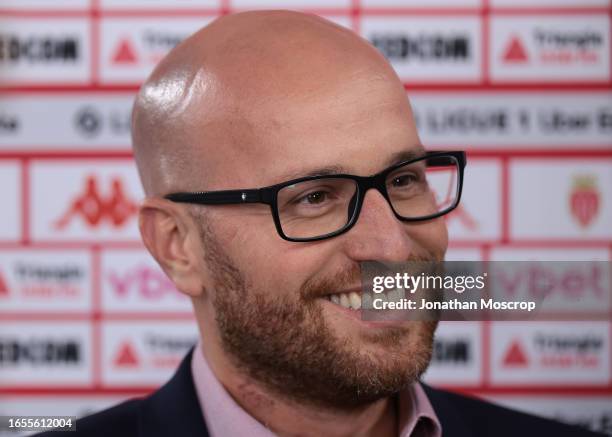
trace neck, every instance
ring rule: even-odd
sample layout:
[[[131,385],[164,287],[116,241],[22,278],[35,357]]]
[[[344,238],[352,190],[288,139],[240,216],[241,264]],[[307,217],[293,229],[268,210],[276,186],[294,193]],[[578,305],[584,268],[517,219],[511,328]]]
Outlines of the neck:
[[[324,435],[332,437],[355,436],[363,437],[376,436],[398,436],[397,423],[397,410],[394,399],[387,398],[350,410],[339,409],[335,410],[323,408],[296,402],[288,396],[283,396],[272,392],[236,368],[227,357],[216,342],[211,342],[207,335],[202,337],[204,357],[215,376],[236,402],[250,415],[279,436],[317,436]]]

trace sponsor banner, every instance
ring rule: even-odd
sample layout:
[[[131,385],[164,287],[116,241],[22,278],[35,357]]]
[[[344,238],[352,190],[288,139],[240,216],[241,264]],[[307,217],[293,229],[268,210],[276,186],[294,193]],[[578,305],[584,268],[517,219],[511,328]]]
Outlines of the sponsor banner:
[[[88,10],[90,6],[90,0],[54,0],[53,2],[49,2],[49,0],[2,0],[0,4],[0,9],[20,9],[29,10],[33,9],[56,10],[62,11],[63,10]]]
[[[143,196],[136,168],[131,159],[119,160],[99,160],[94,161],[90,160],[72,160],[68,162],[48,161],[34,161],[31,167],[31,236],[33,240],[53,241],[98,240],[124,240],[140,241],[137,223],[137,214],[138,204]],[[48,194],[50,182],[54,188],[52,197]]]
[[[138,83],[144,80],[163,57],[180,42],[192,33],[208,24],[214,17],[175,17],[153,18],[129,17],[131,18],[103,18],[101,22],[101,32],[103,36],[101,41],[100,78],[103,83]]]
[[[160,1],[142,0],[131,0],[128,2],[121,0],[99,0],[101,10],[109,9],[118,10],[124,9],[133,10],[141,9],[147,11],[158,9],[168,9],[175,10],[188,9],[186,10],[196,9],[221,8],[220,0],[164,0]]]
[[[563,322],[491,322],[491,338],[496,339],[491,345],[491,377],[493,385],[545,385],[549,384],[557,386],[602,385],[609,383],[610,373],[610,353],[609,322],[585,322],[565,321]]]
[[[534,396],[486,396],[489,400],[498,404],[530,414],[534,414],[554,420],[579,426],[592,430],[612,435],[612,395],[590,396],[585,396],[572,394],[571,396],[544,396],[540,395]]]
[[[39,395],[35,396],[27,395],[3,395],[0,401],[0,416],[75,416],[78,418],[86,416],[110,407],[130,398],[125,395],[125,397],[102,395],[93,396],[89,395],[61,395],[55,394],[51,396],[47,395]],[[4,431],[0,430],[0,437],[16,437],[20,436],[31,435],[31,433],[20,433]]]
[[[20,322],[0,323],[0,387],[57,387],[86,386],[92,383],[91,325],[87,322],[74,322],[64,320],[60,322]]]
[[[596,7],[604,7],[610,5],[610,0],[534,0],[490,0],[491,7],[516,8],[534,8],[545,7],[564,8],[568,7],[573,8]]]
[[[480,249],[464,248],[457,248],[452,246],[453,242],[452,239],[449,244],[450,246],[446,253],[445,257],[445,261],[483,261],[482,251]]]
[[[481,76],[481,25],[480,18],[475,16],[444,17],[438,16],[433,17],[391,16],[363,16],[361,28],[362,35],[381,51],[391,63],[401,79],[409,84],[413,82],[446,82],[450,78],[455,82],[478,82]]]
[[[284,0],[282,3],[282,9],[310,8],[308,9],[319,8],[351,8],[351,0]],[[262,9],[279,8],[279,2],[275,0],[232,0],[232,7],[236,9]]]
[[[445,321],[440,323],[436,331],[431,363],[424,377],[425,382],[431,384],[439,384],[449,386],[456,385],[465,386],[478,385],[481,379],[482,365],[481,324],[476,322],[455,322]]]
[[[62,18],[51,20],[36,18],[12,17],[10,18],[0,18],[0,69],[2,73],[1,83],[5,85],[18,84],[49,84],[70,82],[76,85],[88,82],[90,78],[90,22],[84,19]]]
[[[484,159],[469,160],[469,170],[465,172],[464,182],[461,201],[458,207],[445,217],[448,227],[450,241],[498,240],[500,236],[501,222],[500,218],[501,210],[501,169],[499,161]]]
[[[612,143],[612,92],[562,92],[533,94],[524,92],[502,93],[432,93],[408,91],[422,142],[430,147],[454,145],[460,144],[468,148],[476,146],[515,148],[539,146],[557,150],[563,146],[599,146],[609,148]]]
[[[424,6],[428,7],[443,8],[447,7],[450,8],[480,7],[483,0],[429,0],[426,4],[421,0],[361,0],[362,7],[367,8],[383,8],[387,7],[410,8],[423,8]]]
[[[21,151],[47,149],[51,150],[62,149],[84,150],[95,148],[130,149],[131,145],[130,131],[131,113],[134,96],[130,91],[126,93],[86,94],[42,94],[8,95],[0,97],[0,149],[13,149],[17,148]]]
[[[174,312],[192,312],[191,300],[176,289],[174,285],[147,251],[136,249],[132,250],[104,250],[101,255],[102,295],[103,311],[116,313],[127,312],[159,312],[163,313]]]
[[[91,258],[89,252],[84,250],[37,250],[22,249],[18,250],[0,250],[0,313],[21,312],[35,312],[56,313],[85,312],[91,309],[92,282],[91,277]]]
[[[175,371],[182,359],[199,338],[195,321],[177,321],[160,320],[152,322],[107,322],[103,327],[102,377],[104,385],[125,387],[136,386],[156,386],[166,381]]]
[[[579,240],[584,238],[593,239],[612,239],[612,229],[609,225],[612,221],[612,160],[590,160],[586,159],[576,160],[549,159],[545,160],[514,160],[510,166],[510,209],[511,237],[522,239],[548,239]]]
[[[19,165],[16,161],[0,161],[0,192],[0,205],[2,205],[2,212],[0,215],[0,240],[9,241],[14,241],[20,239],[22,218],[21,216],[22,202],[20,189],[21,171]]]
[[[511,81],[561,81],[576,80],[607,81],[610,77],[610,23],[607,15],[580,15],[580,19],[568,20],[568,16],[495,16],[494,13],[491,17],[490,36],[490,55],[491,79],[496,82]]]
[[[530,263],[507,263],[519,267],[508,280],[498,282],[502,294],[519,297],[525,300],[536,299],[545,292],[544,307],[551,311],[570,316],[589,318],[589,314],[600,317],[611,314],[612,305],[610,291],[611,277],[610,263],[598,263],[590,261],[609,261],[609,250],[602,248],[565,248],[561,249],[541,248],[521,248],[495,247],[490,250],[489,259],[493,261],[526,261]]]

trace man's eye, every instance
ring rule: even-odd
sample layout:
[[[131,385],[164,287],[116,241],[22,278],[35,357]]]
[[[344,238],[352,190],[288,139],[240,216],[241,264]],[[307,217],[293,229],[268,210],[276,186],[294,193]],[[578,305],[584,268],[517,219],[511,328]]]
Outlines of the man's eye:
[[[315,205],[323,203],[324,201],[328,199],[328,193],[323,191],[314,191],[303,196],[297,199],[297,203],[302,203],[311,205]]]
[[[391,185],[394,187],[401,187],[406,186],[418,181],[418,179],[415,175],[411,174],[406,174],[402,175],[400,175],[393,177],[391,181]]]

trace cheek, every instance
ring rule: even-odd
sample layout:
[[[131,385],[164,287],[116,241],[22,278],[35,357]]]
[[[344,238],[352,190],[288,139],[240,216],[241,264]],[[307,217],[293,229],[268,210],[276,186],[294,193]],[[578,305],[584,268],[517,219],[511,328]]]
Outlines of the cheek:
[[[260,227],[244,226],[227,218],[216,227],[219,241],[236,268],[244,275],[248,287],[272,296],[278,296],[291,293],[297,296],[300,288],[313,272],[319,271],[321,253],[315,250],[309,250],[301,244],[287,241],[280,238],[274,228],[272,234],[268,229]]]
[[[445,253],[448,245],[448,234],[446,224],[443,218],[441,217],[425,223],[420,223],[409,227],[409,235],[418,246],[421,249],[433,254],[438,258],[443,259]]]

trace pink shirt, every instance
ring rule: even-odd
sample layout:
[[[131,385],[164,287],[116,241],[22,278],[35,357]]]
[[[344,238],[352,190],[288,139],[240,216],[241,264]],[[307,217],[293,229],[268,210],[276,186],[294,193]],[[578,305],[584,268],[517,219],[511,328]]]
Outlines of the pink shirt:
[[[201,345],[199,342],[194,351],[191,364],[195,387],[200,404],[211,437],[241,436],[260,437],[275,437],[274,433],[250,415],[237,404],[217,379],[208,365],[202,351]],[[399,393],[399,416],[399,437],[441,437],[442,431],[439,421],[423,389],[419,383],[415,383],[410,388]]]

